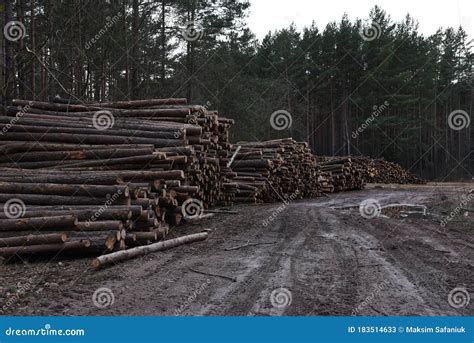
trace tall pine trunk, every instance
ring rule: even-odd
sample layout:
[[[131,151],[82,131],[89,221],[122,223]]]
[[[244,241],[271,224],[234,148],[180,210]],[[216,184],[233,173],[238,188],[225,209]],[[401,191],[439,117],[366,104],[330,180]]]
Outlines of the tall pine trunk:
[[[3,101],[4,105],[9,105],[14,94],[14,42],[7,39],[3,39],[5,46],[4,71],[5,83],[3,97]],[[13,19],[13,0],[6,0],[5,5],[5,16],[4,23],[5,25]]]
[[[35,0],[30,0],[30,10],[31,14],[30,25],[30,38],[31,46],[32,50],[36,53],[36,18],[35,11],[36,7]],[[31,61],[31,74],[30,83],[31,97],[34,101],[36,98],[36,60],[33,58]]]
[[[132,52],[132,60],[131,83],[131,99],[137,99],[138,89],[138,52],[140,44],[139,41],[139,4],[138,0],[133,0],[132,5],[132,47],[133,45]]]

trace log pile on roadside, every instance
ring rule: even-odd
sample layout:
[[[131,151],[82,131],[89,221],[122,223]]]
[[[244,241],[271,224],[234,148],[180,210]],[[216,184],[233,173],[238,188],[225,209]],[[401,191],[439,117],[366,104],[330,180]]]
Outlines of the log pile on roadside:
[[[387,183],[402,184],[423,184],[425,182],[406,170],[397,163],[386,161],[382,159],[373,159],[363,156],[358,156],[356,157],[352,157],[354,161],[359,164],[364,172],[364,177],[367,183],[382,183],[389,184]]]
[[[332,183],[333,192],[337,192],[353,190],[360,190],[364,188],[365,184],[363,176],[363,171],[360,165],[354,162],[351,157],[320,157],[319,159],[321,171],[324,173],[329,174],[327,177]]]
[[[299,143],[290,138],[259,142],[240,142],[233,146],[231,150],[235,156],[231,166],[234,173],[233,181],[239,186],[235,198],[236,202],[248,202],[252,203],[278,201],[289,199],[293,200],[305,197],[312,197],[319,196],[321,192],[318,176],[317,162],[306,143]]]
[[[382,159],[375,159],[365,156],[353,156],[331,157],[318,157],[321,167],[322,172],[327,172],[331,174],[334,191],[341,191],[353,189],[361,189],[361,183],[382,183],[386,184],[390,183],[401,184],[421,184],[425,182],[407,171],[398,164],[393,162],[389,162]]]
[[[0,119],[0,207],[0,256],[6,257],[42,254],[87,254],[102,255],[163,240],[171,226],[179,225],[186,217],[196,218],[207,208],[218,204],[230,205],[234,202],[252,203],[293,200],[319,196],[323,193],[362,189],[365,182],[419,183],[419,180],[394,163],[362,157],[314,157],[307,143],[300,143],[290,138],[258,142],[240,142],[234,145],[229,143],[229,133],[234,122],[203,106],[188,105],[185,99],[155,99],[84,104],[58,98],[51,102],[15,100]]]
[[[333,178],[331,172],[321,171],[321,169],[320,165],[318,165],[319,169],[318,182],[322,193],[333,193],[335,190]]]
[[[221,164],[226,162],[230,155],[229,130],[234,123],[201,106],[188,106],[185,99],[152,99],[98,104],[66,104],[59,101],[52,103],[17,100],[7,110],[8,116],[0,116],[0,199],[5,215],[0,217],[0,256],[27,255],[38,253],[56,254],[70,252],[99,254],[157,241],[165,236],[170,225],[178,225],[189,209],[182,207],[191,204],[191,215],[219,202],[231,204],[237,185],[229,181]]]

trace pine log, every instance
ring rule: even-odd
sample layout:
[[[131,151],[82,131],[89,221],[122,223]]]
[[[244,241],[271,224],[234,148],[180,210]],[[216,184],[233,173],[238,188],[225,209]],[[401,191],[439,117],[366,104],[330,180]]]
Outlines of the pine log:
[[[34,245],[28,246],[6,247],[0,248],[0,256],[6,257],[10,257],[16,255],[23,255],[46,254],[59,253],[73,251],[78,249],[82,249],[87,248],[91,246],[91,242],[88,240],[78,240],[76,241],[71,241],[62,243]]]
[[[174,239],[164,241],[144,246],[134,248],[105,255],[98,257],[92,261],[92,267],[96,268],[100,268],[110,264],[130,259],[147,254],[155,252],[161,251],[179,246],[185,244],[193,242],[200,241],[207,239],[208,235],[205,231],[204,233],[201,233],[184,236]]]
[[[49,234],[32,234],[24,236],[17,236],[2,238],[0,238],[0,247],[9,247],[29,245],[51,244],[58,243],[64,243],[67,239],[67,235],[64,233],[51,233]]]
[[[15,231],[36,230],[65,229],[73,227],[77,224],[77,217],[70,215],[64,216],[43,217],[35,218],[9,219],[0,219],[0,231]]]

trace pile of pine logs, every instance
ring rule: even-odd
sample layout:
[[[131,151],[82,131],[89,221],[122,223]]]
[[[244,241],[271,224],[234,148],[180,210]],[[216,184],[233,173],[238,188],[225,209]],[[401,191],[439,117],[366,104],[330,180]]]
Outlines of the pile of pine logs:
[[[320,195],[321,191],[318,179],[318,172],[316,160],[306,143],[299,143],[290,138],[260,142],[240,142],[230,148],[234,156],[231,167],[234,174],[232,180],[237,186],[238,190],[235,198],[236,202],[264,202],[293,200],[305,197],[314,197]]]
[[[0,220],[0,256],[8,257],[43,253],[54,254],[71,252],[100,254],[157,241],[165,236],[170,225],[178,225],[186,211],[181,206],[189,200],[199,200],[199,206],[206,207],[219,203],[231,204],[238,187],[228,179],[230,154],[229,131],[234,121],[218,117],[217,112],[209,111],[204,107],[187,105],[185,99],[157,99],[91,104],[66,103],[60,98],[51,103],[34,101],[14,100],[4,116],[0,116],[0,202],[4,210]]]
[[[321,171],[330,175],[328,178],[332,181],[332,187],[333,192],[337,192],[363,189],[365,185],[362,168],[356,163],[354,163],[351,157],[319,157]]]
[[[426,182],[418,178],[406,170],[398,164],[393,162],[389,162],[382,159],[373,159],[363,156],[351,157],[355,162],[359,164],[364,172],[364,177],[367,183],[378,183],[413,184],[422,184]]]
[[[386,161],[382,159],[374,159],[364,156],[325,157],[317,157],[320,163],[321,171],[330,173],[332,178],[332,182],[334,186],[334,191],[341,191],[353,189],[361,189],[364,183],[376,183],[417,184],[421,184],[425,182],[413,175],[396,163]]]
[[[321,167],[318,163],[319,170],[318,181],[322,193],[333,193],[335,190],[334,183],[331,172],[325,172],[321,171]]]
[[[55,97],[52,102],[15,100],[0,117],[0,205],[4,210],[0,215],[0,256],[6,257],[42,254],[90,254],[101,255],[155,242],[166,236],[170,226],[178,225],[186,217],[188,204],[192,205],[190,216],[199,215],[204,209],[217,204],[231,205],[234,201],[251,203],[294,200],[306,197],[315,197],[327,192],[363,189],[365,181],[378,182],[418,183],[417,179],[394,163],[360,157],[324,157],[317,160],[306,143],[300,143],[290,138],[259,142],[242,142],[232,145],[229,141],[229,133],[234,122],[203,106],[188,105],[185,99],[155,99],[86,104]]]

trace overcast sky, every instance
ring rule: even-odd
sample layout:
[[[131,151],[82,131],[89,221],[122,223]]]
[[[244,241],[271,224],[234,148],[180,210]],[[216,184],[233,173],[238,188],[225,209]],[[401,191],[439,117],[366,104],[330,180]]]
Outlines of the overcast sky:
[[[474,0],[453,0],[449,1],[435,0],[323,0],[249,0],[251,4],[248,22],[253,32],[261,39],[270,31],[289,26],[293,21],[299,29],[311,25],[313,20],[320,29],[324,28],[329,21],[340,21],[344,12],[348,14],[351,21],[357,18],[366,19],[370,10],[376,4],[383,8],[395,21],[402,20],[408,12],[413,18],[419,21],[419,29],[421,33],[428,35],[436,32],[439,27],[457,27],[462,24],[471,39],[474,39]]]

